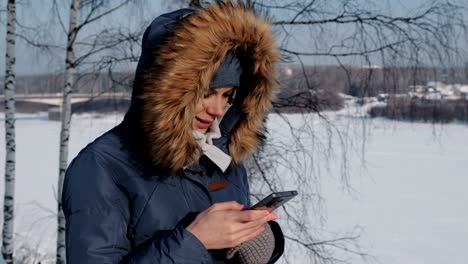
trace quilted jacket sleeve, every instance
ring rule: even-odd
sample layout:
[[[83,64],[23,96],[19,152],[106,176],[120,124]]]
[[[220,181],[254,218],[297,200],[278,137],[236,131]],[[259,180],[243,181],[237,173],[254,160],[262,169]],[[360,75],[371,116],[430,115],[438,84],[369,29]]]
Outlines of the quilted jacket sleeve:
[[[66,173],[62,200],[66,222],[66,241],[67,263],[71,264],[78,263],[97,263],[101,264],[134,263],[211,263],[211,258],[207,250],[197,238],[181,226],[171,230],[160,231],[151,239],[137,248],[133,249],[127,236],[127,227],[130,217],[129,202],[125,194],[114,181],[112,171],[100,156],[92,151],[84,151],[73,161]]]

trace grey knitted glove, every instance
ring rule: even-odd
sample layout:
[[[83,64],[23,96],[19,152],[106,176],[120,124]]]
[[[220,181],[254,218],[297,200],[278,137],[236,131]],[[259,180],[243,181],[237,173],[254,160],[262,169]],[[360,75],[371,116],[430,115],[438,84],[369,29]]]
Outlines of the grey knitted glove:
[[[228,250],[227,255],[227,263],[253,264],[266,264],[270,259],[273,253],[275,246],[275,238],[269,224],[265,224],[265,229],[262,233],[254,238],[239,245],[233,248]]]

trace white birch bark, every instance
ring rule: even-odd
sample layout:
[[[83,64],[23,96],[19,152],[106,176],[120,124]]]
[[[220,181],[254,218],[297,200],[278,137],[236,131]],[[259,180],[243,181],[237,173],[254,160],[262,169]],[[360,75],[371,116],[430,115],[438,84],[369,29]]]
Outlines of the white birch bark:
[[[15,155],[16,150],[15,137],[15,54],[16,9],[15,0],[8,0],[7,9],[6,59],[5,90],[5,135],[6,149],[5,172],[4,212],[4,218],[2,236],[2,254],[6,263],[13,263],[14,241],[14,205],[15,183]]]
[[[71,98],[72,88],[74,84],[75,62],[74,45],[78,29],[77,20],[77,15],[80,2],[79,0],[72,0],[70,11],[70,19],[67,43],[66,60],[65,84],[63,92],[63,98],[61,116],[61,122],[62,122],[60,138],[59,168],[58,191],[58,220],[57,241],[56,264],[62,264],[66,263],[65,240],[65,220],[63,212],[61,199],[62,195],[64,177],[68,164],[68,149],[70,133],[71,113]]]

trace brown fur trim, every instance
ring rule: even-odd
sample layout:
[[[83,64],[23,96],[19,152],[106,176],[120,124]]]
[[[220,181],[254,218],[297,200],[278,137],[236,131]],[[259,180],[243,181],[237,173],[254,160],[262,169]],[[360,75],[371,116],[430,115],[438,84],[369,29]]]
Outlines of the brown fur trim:
[[[245,99],[242,108],[245,115],[231,134],[229,145],[230,154],[236,163],[255,150],[262,136],[264,115],[271,107],[271,102],[276,85],[274,73],[274,65],[279,57],[269,23],[265,19],[255,15],[252,10],[241,4],[231,1],[225,3],[213,5],[192,15],[177,28],[167,45],[161,48],[157,55],[156,63],[160,67],[154,67],[151,73],[146,77],[143,98],[142,126],[147,139],[151,162],[156,166],[174,172],[199,159],[200,151],[192,135],[192,122],[197,101],[202,98],[223,58],[228,51],[235,51],[241,58],[242,68],[247,72],[249,81],[247,85],[250,92]]]

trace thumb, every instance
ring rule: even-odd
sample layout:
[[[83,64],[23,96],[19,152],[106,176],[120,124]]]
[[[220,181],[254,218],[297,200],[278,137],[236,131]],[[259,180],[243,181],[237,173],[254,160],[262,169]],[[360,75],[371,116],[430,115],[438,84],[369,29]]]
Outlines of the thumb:
[[[235,201],[230,201],[228,202],[216,203],[211,206],[213,211],[232,210],[241,211],[244,207],[245,206]]]

